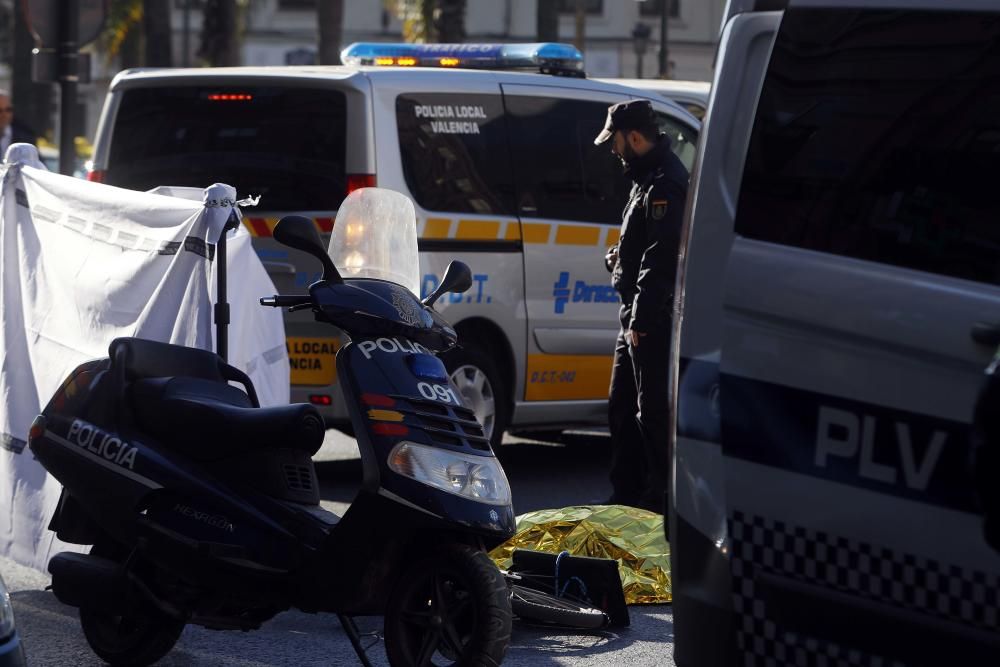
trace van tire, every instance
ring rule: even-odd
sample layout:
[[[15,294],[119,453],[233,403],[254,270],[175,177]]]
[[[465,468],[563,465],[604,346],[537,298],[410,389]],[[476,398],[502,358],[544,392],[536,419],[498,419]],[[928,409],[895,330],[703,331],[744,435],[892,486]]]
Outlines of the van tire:
[[[510,421],[510,407],[508,390],[492,358],[474,342],[457,348],[441,356],[452,381],[464,404],[475,412],[478,419],[483,423],[485,431],[495,452],[500,445],[505,431]]]

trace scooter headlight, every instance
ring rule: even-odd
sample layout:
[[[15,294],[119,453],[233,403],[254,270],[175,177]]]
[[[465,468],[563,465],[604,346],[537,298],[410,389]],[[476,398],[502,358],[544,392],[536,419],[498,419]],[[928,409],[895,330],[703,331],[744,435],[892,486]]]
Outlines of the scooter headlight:
[[[399,474],[444,491],[489,504],[506,505],[511,503],[510,487],[502,468],[494,457],[463,454],[410,442],[401,442],[394,447],[388,458],[389,468]]]

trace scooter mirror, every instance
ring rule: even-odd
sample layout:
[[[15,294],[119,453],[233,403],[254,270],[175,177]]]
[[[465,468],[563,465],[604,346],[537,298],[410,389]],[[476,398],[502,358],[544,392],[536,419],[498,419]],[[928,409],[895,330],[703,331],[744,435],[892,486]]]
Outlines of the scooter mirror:
[[[464,262],[453,260],[448,266],[439,286],[421,302],[430,308],[443,294],[450,292],[457,293],[463,293],[469,289],[472,285],[472,276],[470,268]]]
[[[303,216],[295,215],[289,215],[281,218],[273,231],[273,237],[281,244],[306,252],[320,260],[323,266],[323,280],[334,283],[343,283],[342,279],[332,260],[327,253],[315,225],[311,219]]]

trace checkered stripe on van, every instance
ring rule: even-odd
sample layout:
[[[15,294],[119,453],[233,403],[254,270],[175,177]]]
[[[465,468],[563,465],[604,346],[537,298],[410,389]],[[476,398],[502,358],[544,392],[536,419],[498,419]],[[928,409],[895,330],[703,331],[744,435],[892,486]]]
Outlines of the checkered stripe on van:
[[[863,653],[835,644],[784,631],[768,615],[764,601],[754,582],[756,572],[769,573],[923,614],[961,622],[971,626],[994,631],[1000,630],[1000,591],[996,575],[966,569],[762,517],[736,512],[730,519],[734,605],[739,621],[738,642],[746,667],[779,665],[814,666],[868,665],[872,667],[894,667],[903,663]]]

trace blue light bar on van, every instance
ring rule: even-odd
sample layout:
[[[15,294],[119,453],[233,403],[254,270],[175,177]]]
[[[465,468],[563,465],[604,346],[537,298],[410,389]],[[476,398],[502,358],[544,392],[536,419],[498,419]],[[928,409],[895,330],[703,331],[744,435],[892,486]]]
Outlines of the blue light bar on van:
[[[346,65],[389,66],[456,67],[479,69],[515,69],[539,71],[546,73],[583,77],[583,55],[572,45],[557,43],[499,44],[426,44],[357,42],[346,47],[341,54],[341,61]]]

